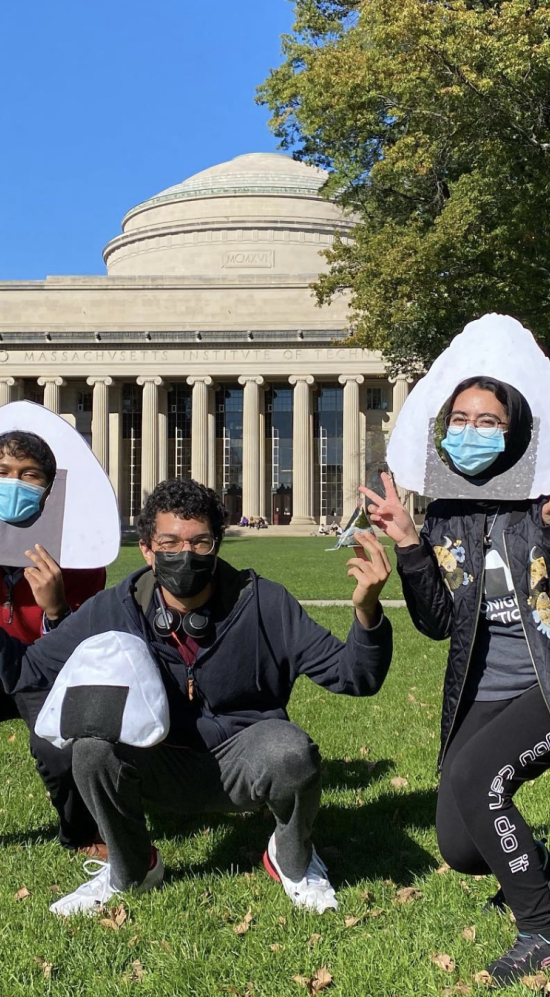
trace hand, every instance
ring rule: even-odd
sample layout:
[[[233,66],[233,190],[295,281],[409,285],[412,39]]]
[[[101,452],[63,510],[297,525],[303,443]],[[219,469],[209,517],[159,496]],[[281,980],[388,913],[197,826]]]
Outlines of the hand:
[[[550,498],[542,507],[541,511],[543,522],[545,526],[550,526]]]
[[[348,576],[356,578],[357,582],[353,595],[353,601],[358,619],[362,626],[367,629],[375,625],[378,621],[378,603],[380,594],[392,570],[385,549],[372,533],[354,533],[357,544],[355,549],[357,556],[347,561],[348,571]]]
[[[385,497],[383,498],[373,491],[361,485],[358,490],[372,502],[366,507],[371,521],[391,538],[399,546],[408,546],[419,542],[415,525],[410,515],[400,501],[393,483],[388,473],[382,472],[381,477],[385,492]]]
[[[24,569],[24,575],[30,586],[36,603],[42,610],[48,619],[54,620],[66,613],[68,609],[65,594],[63,578],[60,567],[41,545],[36,544],[34,551],[29,550],[25,551],[26,556],[33,562],[34,567],[28,567]]]

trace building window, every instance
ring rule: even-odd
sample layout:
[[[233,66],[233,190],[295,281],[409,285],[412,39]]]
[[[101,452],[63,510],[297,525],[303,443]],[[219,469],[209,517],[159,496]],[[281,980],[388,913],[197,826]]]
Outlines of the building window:
[[[77,412],[92,412],[92,406],[93,392],[83,392],[79,391],[77,394]]]
[[[238,522],[242,514],[242,473],[243,451],[243,389],[240,385],[226,384],[216,391],[215,402],[216,424],[216,489],[223,495],[229,517],[230,523]]]
[[[367,410],[387,410],[388,404],[384,387],[366,387],[366,406]]]
[[[131,525],[139,513],[141,505],[141,440],[142,418],[142,390],[135,384],[128,383],[123,385],[122,394],[122,455],[123,485],[121,506]]]
[[[172,386],[168,393],[168,474],[170,478],[187,479],[191,477],[191,429],[192,395],[191,389],[183,383],[177,383]]]
[[[343,389],[341,385],[319,384],[315,397],[316,410],[314,414],[315,465],[314,470],[315,477],[316,513],[322,518],[332,515],[341,516],[343,512]]]

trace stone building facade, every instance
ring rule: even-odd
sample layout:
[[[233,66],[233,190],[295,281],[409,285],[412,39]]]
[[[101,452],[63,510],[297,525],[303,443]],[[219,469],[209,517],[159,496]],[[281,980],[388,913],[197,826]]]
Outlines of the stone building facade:
[[[132,523],[153,485],[168,476],[193,477],[223,492],[233,523],[244,514],[277,523],[313,524],[332,514],[346,518],[355,506],[357,482],[375,480],[384,461],[385,443],[409,389],[406,379],[388,380],[380,354],[340,345],[347,336],[347,302],[343,297],[322,310],[316,306],[310,285],[326,264],[321,254],[336,238],[348,239],[352,222],[318,193],[325,174],[278,154],[248,154],[206,170],[134,207],[123,219],[122,232],[105,247],[106,276],[54,276],[42,281],[0,282],[0,405],[22,397],[42,403],[68,420],[87,438],[111,478],[125,523]]]

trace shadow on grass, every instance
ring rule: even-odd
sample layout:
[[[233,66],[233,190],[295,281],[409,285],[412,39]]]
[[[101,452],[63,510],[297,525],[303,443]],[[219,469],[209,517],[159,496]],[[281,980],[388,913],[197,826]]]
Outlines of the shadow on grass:
[[[321,808],[314,828],[314,839],[320,855],[326,861],[333,885],[345,883],[352,885],[367,879],[391,879],[398,885],[410,885],[419,876],[438,867],[440,861],[415,841],[408,829],[431,829],[435,822],[436,796],[435,789],[404,794],[389,793],[370,803],[347,807],[329,803]],[[225,832],[222,840],[218,840],[208,858],[182,869],[168,869],[168,877],[175,880],[195,874],[203,875],[215,872],[241,874],[252,871],[260,862],[274,825],[271,815],[264,809],[244,814],[218,814],[180,815],[150,811],[152,838],[202,836],[222,828]]]
[[[357,789],[366,787],[373,781],[396,769],[395,761],[388,759],[382,759],[371,762],[365,759],[352,759],[348,761],[341,759],[327,759],[323,758],[321,767],[323,788]]]

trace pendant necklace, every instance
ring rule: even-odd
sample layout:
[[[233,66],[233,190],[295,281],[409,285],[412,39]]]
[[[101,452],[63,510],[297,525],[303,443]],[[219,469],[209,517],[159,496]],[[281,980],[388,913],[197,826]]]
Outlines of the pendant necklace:
[[[484,547],[489,548],[492,544],[491,535],[499,514],[500,509],[500,505],[498,505],[495,512],[488,530],[484,535]]]

